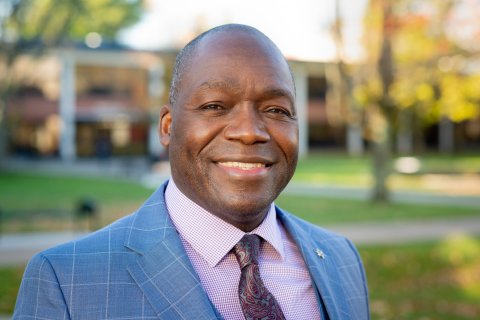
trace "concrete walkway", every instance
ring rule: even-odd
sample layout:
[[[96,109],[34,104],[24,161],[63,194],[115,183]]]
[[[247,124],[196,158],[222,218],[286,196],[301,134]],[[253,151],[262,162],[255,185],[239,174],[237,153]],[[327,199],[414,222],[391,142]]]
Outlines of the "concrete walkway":
[[[78,233],[65,231],[67,232],[54,232],[32,233],[23,233],[9,234],[0,236],[0,266],[10,266],[26,264],[26,263],[34,254],[51,247],[71,240],[79,238],[86,233]]]
[[[480,215],[479,217],[463,218],[456,218],[436,220],[431,220],[384,222],[365,222],[353,224],[331,225],[326,228],[344,235],[351,239],[356,245],[379,244],[393,244],[406,243],[416,241],[421,241],[438,240],[457,235],[480,236]]]

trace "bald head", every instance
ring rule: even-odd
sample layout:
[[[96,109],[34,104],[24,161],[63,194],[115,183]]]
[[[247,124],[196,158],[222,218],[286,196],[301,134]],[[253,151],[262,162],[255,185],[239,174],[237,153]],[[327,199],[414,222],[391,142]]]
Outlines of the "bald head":
[[[219,33],[242,33],[254,37],[268,46],[283,60],[282,62],[287,64],[293,81],[293,75],[288,64],[278,48],[266,35],[251,26],[239,24],[226,24],[211,29],[201,34],[188,43],[177,55],[172,78],[169,95],[170,105],[174,105],[177,99],[178,95],[184,75],[187,71],[194,56],[200,44],[205,40]]]

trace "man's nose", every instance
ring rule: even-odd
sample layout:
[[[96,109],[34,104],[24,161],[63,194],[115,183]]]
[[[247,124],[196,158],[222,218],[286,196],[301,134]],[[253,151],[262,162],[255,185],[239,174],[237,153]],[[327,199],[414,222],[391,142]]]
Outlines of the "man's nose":
[[[270,136],[265,125],[264,121],[255,106],[251,104],[242,104],[234,107],[234,110],[224,131],[225,137],[230,140],[236,140],[248,145],[270,141]]]

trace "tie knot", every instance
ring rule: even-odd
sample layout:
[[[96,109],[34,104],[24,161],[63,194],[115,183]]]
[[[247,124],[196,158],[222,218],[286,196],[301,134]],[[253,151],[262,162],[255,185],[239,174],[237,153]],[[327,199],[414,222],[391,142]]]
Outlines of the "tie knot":
[[[233,251],[236,257],[241,269],[248,265],[253,264],[258,264],[258,259],[260,244],[260,238],[258,235],[250,234],[246,235],[234,246]]]

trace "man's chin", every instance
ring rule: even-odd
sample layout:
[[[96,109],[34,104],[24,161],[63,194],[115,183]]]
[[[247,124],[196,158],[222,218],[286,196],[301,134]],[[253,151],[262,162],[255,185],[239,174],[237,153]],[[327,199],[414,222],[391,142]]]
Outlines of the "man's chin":
[[[229,223],[235,225],[245,223],[254,223],[256,222],[261,223],[268,212],[268,211],[273,200],[268,199],[248,198],[244,198],[240,199],[234,199],[230,198],[228,202],[223,202],[218,204],[212,213]]]

